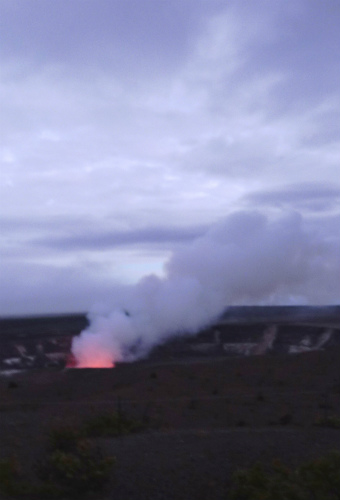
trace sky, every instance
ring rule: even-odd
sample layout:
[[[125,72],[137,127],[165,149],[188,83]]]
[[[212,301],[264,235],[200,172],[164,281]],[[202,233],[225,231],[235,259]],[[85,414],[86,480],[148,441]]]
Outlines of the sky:
[[[111,295],[112,286],[135,284],[145,275],[164,276],[176,256],[224,222],[235,220],[235,214],[247,214],[249,221],[261,215],[271,221],[285,217],[302,220],[305,230],[311,232],[332,250],[322,255],[333,274],[339,270],[340,208],[340,4],[339,0],[63,0],[0,0],[1,46],[0,116],[1,146],[0,225],[1,231],[0,290],[0,316],[85,311]],[[310,295],[314,303],[340,303],[340,287],[318,276],[326,293]],[[241,231],[251,230],[248,222]]]

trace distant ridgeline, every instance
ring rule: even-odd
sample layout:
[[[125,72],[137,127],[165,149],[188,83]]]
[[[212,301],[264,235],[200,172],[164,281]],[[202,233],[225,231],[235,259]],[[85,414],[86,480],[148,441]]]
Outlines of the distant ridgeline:
[[[64,314],[62,315],[30,316],[26,317],[16,317],[0,318],[0,341],[6,338],[13,339],[13,337],[24,338],[28,336],[33,337],[68,335],[76,335],[88,325],[88,322],[85,314]]]
[[[312,306],[234,306],[227,308],[215,324],[195,335],[181,334],[154,349],[149,356],[148,360],[162,360],[191,359],[220,356],[239,356],[287,353],[297,353],[340,346],[340,305],[322,307]],[[68,314],[51,316],[6,318],[0,319],[0,370],[57,367],[63,368],[69,358],[72,339],[89,325],[85,314]]]
[[[278,322],[307,321],[311,320],[318,323],[328,321],[335,324],[340,324],[340,305],[333,305],[329,306],[229,306],[222,315],[218,323],[249,322]],[[43,335],[76,335],[88,326],[88,322],[86,314],[77,313],[79,314],[66,314],[39,316],[15,317],[0,317],[0,340],[8,336],[13,339],[16,336],[20,337],[29,335],[39,337]]]

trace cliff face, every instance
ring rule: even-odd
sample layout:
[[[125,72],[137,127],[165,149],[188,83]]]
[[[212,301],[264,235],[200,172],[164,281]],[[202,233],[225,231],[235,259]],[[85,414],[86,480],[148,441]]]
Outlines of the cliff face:
[[[149,357],[153,359],[167,359],[204,357],[215,356],[221,357],[228,356],[238,356],[261,355],[267,354],[276,355],[287,353],[291,354],[323,349],[329,349],[340,344],[340,329],[324,327],[317,325],[308,325],[296,323],[274,324],[262,323],[238,323],[220,324],[193,337],[179,337],[155,348]]]

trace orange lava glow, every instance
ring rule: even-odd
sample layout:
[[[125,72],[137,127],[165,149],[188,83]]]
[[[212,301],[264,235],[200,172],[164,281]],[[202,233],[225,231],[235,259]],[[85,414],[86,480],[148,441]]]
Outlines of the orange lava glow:
[[[114,367],[114,363],[101,360],[102,359],[96,359],[94,358],[81,363],[77,363],[75,367],[78,368],[112,368]]]
[[[66,363],[66,368],[101,368],[99,369],[106,368],[114,368],[115,364],[107,359],[106,359],[99,357],[87,357],[85,361],[84,359],[82,362],[77,361],[75,357],[71,354],[70,354],[68,359]]]

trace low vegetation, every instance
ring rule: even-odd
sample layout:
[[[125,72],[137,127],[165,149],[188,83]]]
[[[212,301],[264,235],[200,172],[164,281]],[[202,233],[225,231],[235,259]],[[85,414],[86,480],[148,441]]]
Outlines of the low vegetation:
[[[6,495],[15,495],[18,491],[17,484],[20,477],[20,471],[18,462],[13,458],[7,459],[0,459],[0,492]]]
[[[73,498],[82,497],[86,494],[99,492],[103,490],[110,478],[111,470],[115,462],[115,458],[105,456],[100,448],[85,440],[77,440],[72,448],[67,451],[57,448],[49,452],[45,458],[37,464],[37,476],[41,480],[45,492],[53,493],[54,497],[62,498],[66,496]]]
[[[275,462],[269,471],[259,463],[249,469],[236,472],[233,477],[233,486],[228,496],[229,500],[314,500],[318,499],[327,500],[340,500],[340,452],[334,451],[319,459],[306,463],[295,469],[290,469],[279,462]]]
[[[91,438],[100,437],[109,437],[136,432],[142,429],[140,422],[129,418],[121,413],[111,413],[98,415],[87,420],[78,428],[67,426],[52,428],[47,436],[46,449],[40,460],[36,463],[29,481],[22,473],[19,462],[13,458],[0,460],[0,493],[10,497],[21,498],[53,498],[57,499],[82,498],[87,495],[101,492],[107,484],[111,476],[112,469],[115,463],[115,458],[106,456],[100,447],[95,444]]]
[[[315,423],[316,426],[322,427],[326,427],[336,429],[340,429],[340,417],[338,416],[333,416],[328,416],[318,419]]]
[[[109,413],[107,414],[103,414],[93,417],[85,422],[83,428],[83,433],[88,437],[111,437],[133,433],[143,430],[144,426],[140,421],[130,418],[123,414],[115,413]]]
[[[51,452],[58,450],[65,452],[72,452],[76,447],[80,439],[84,437],[80,430],[72,426],[60,426],[58,427],[53,427],[50,431],[48,435],[47,446],[47,450]]]

